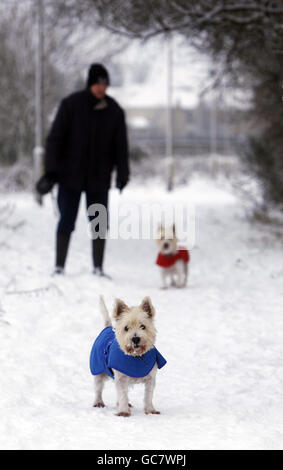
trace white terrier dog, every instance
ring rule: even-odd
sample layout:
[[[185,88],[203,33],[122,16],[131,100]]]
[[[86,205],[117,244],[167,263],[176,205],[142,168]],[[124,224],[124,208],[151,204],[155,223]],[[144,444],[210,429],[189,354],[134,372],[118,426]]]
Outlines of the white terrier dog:
[[[167,289],[167,278],[171,278],[171,285],[181,288],[186,286],[188,275],[188,263],[190,259],[190,255],[187,249],[183,247],[178,247],[178,241],[176,235],[175,224],[170,228],[166,228],[161,225],[159,225],[156,241],[160,249],[156,262],[157,265],[160,266],[162,283],[162,288]]]
[[[113,314],[117,327],[113,329],[110,317],[102,296],[100,298],[100,308],[104,318],[105,328],[96,339],[92,348],[90,359],[90,369],[95,378],[95,398],[94,407],[104,407],[102,393],[105,381],[109,377],[113,378],[116,386],[118,401],[118,416],[130,417],[130,406],[128,396],[128,386],[138,383],[145,383],[144,408],[145,414],[161,414],[154,407],[152,401],[157,369],[165,365],[166,361],[154,346],[156,331],[154,325],[155,310],[149,297],[145,297],[139,306],[129,307],[121,299],[116,299]]]

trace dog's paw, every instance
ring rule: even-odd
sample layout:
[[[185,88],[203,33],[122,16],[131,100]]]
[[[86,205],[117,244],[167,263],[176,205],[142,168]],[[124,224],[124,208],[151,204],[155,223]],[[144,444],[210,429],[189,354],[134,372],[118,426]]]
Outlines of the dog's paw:
[[[104,402],[102,401],[97,401],[99,402],[95,402],[93,406],[93,407],[104,408],[105,406]]]
[[[151,414],[155,414],[159,415],[161,414],[160,411],[158,411],[154,409],[146,409],[145,412],[146,415]]]
[[[130,417],[131,413],[130,415],[130,412],[119,412],[115,415],[117,416],[128,417]]]

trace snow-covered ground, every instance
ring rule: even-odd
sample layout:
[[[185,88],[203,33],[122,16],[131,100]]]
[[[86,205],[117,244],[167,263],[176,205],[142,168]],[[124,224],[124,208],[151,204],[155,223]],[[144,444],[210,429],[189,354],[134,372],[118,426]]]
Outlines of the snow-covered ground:
[[[37,207],[29,193],[1,195],[0,207],[12,216],[2,222],[0,237],[0,353],[1,363],[0,386],[0,447],[23,449],[232,449],[283,449],[283,399],[282,395],[283,373],[283,308],[283,289],[282,240],[270,226],[252,225],[245,218],[239,202],[230,194],[217,188],[208,181],[193,180],[189,186],[179,188],[171,195],[149,183],[147,187],[131,186],[120,196],[112,190],[112,203],[134,201],[141,203],[172,199],[196,203],[197,220],[196,245],[192,251],[189,284],[186,289],[161,290],[158,270],[155,266],[156,246],[152,240],[109,240],[105,265],[106,271],[113,276],[113,281],[98,279],[91,274],[90,248],[86,233],[86,219],[83,200],[76,231],[73,237],[65,277],[51,277],[56,218],[49,196],[43,208]],[[93,409],[93,379],[89,371],[89,353],[94,339],[104,325],[97,307],[99,294],[103,294],[109,307],[117,295],[132,305],[138,304],[145,295],[150,295],[157,311],[157,347],[169,362],[158,374],[154,402],[162,414],[158,416],[144,416],[142,408],[143,385],[133,388],[130,395],[134,407],[130,419],[114,416],[116,399],[114,385],[108,381],[104,396],[107,408]]]

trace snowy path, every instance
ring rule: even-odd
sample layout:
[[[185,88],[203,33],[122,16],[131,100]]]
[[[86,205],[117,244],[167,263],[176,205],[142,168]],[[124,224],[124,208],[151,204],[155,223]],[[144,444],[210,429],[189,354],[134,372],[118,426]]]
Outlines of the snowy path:
[[[282,395],[283,373],[283,314],[283,288],[282,241],[263,226],[252,227],[244,218],[240,205],[232,196],[214,188],[206,182],[194,182],[190,187],[177,190],[172,197],[181,200],[194,201],[197,211],[196,246],[193,250],[189,286],[186,290],[159,290],[159,274],[154,265],[156,250],[154,241],[108,241],[106,269],[116,281],[99,280],[92,276],[83,200],[77,228],[73,239],[65,278],[50,277],[53,260],[55,217],[49,199],[44,210],[36,206],[29,194],[1,196],[1,205],[8,201],[15,205],[11,223],[26,222],[16,230],[1,227],[0,237],[0,356],[1,364],[0,387],[0,448],[44,449],[172,449],[283,448],[283,400]],[[158,374],[154,402],[162,414],[158,416],[144,416],[142,409],[142,386],[135,387],[130,394],[134,406],[132,418],[125,419],[114,416],[116,399],[114,385],[108,382],[105,391],[106,409],[93,409],[93,381],[88,368],[89,353],[93,340],[103,327],[96,300],[101,292],[110,308],[116,295],[135,306],[146,295],[150,295],[157,311],[158,347],[169,363]],[[121,201],[153,201],[168,197],[160,190],[151,190],[150,185],[147,191],[138,187],[129,188],[121,197]],[[113,191],[113,200],[119,196]]]

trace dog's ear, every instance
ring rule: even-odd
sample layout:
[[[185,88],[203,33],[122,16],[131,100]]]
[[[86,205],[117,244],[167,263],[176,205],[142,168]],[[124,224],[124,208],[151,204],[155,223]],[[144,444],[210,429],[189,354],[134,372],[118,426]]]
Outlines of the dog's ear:
[[[155,312],[155,310],[152,304],[151,300],[149,296],[146,296],[142,301],[140,306],[143,311],[147,313],[148,317],[151,318],[154,316]]]
[[[115,299],[114,310],[113,317],[116,319],[118,319],[121,315],[124,312],[128,310],[128,306],[120,299],[116,298],[118,299]]]

